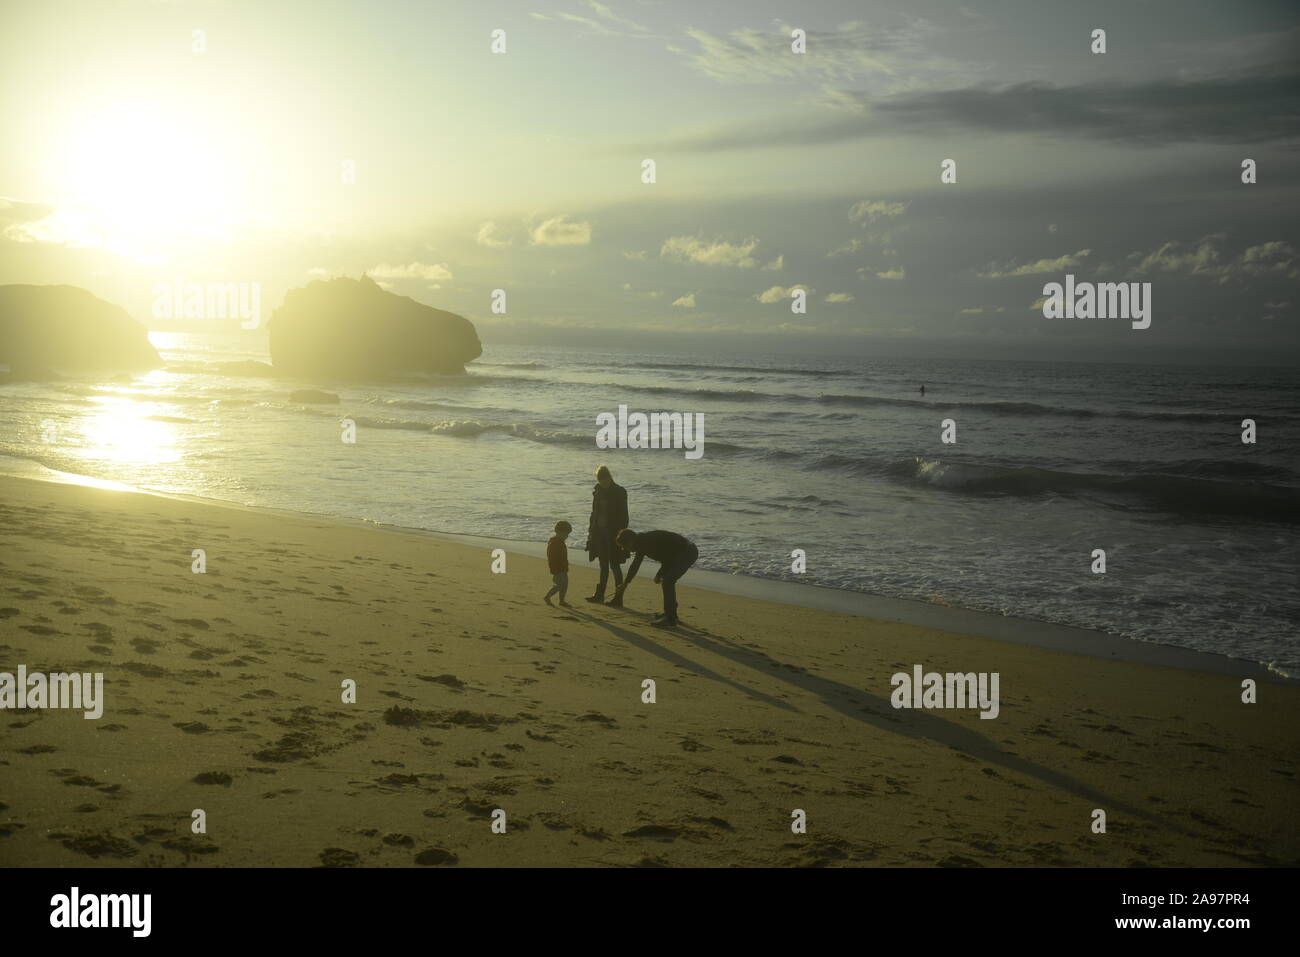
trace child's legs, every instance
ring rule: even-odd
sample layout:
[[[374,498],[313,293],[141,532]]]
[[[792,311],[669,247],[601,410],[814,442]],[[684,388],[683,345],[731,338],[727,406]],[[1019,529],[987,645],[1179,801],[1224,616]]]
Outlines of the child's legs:
[[[567,592],[568,582],[568,572],[562,572],[554,574],[553,579],[554,585],[551,593],[558,592],[559,598],[561,602],[565,601]]]

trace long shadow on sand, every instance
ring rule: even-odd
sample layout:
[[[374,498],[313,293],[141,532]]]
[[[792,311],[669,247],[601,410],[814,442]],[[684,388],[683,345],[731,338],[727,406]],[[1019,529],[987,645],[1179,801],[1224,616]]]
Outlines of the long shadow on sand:
[[[969,756],[1033,778],[1087,800],[1109,812],[1113,809],[1154,822],[1182,834],[1190,833],[1178,825],[1141,808],[1135,808],[1061,772],[1040,765],[998,747],[994,742],[977,732],[919,710],[894,709],[889,701],[866,691],[812,674],[800,667],[779,662],[766,653],[737,645],[731,640],[702,629],[683,624],[671,632],[698,647],[817,696],[825,705],[849,718],[886,732],[935,741]],[[641,649],[742,690],[754,697],[770,701],[785,709],[798,711],[787,703],[739,685],[664,648],[646,636],[615,626],[607,621],[583,614],[584,618]],[[628,611],[642,618],[643,613]]]
[[[570,614],[603,628],[645,652],[660,657],[676,666],[727,685],[756,699],[784,710],[799,713],[798,709],[786,702],[728,678],[689,659],[678,653],[662,647],[647,637],[615,626],[604,620],[574,609],[568,609]]]

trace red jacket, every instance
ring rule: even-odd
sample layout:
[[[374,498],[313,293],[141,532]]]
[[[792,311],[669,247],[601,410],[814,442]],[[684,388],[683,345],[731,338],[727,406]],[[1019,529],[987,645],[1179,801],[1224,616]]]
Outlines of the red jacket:
[[[551,574],[557,574],[568,571],[569,567],[568,561],[567,546],[558,536],[554,536],[548,541],[547,556]]]

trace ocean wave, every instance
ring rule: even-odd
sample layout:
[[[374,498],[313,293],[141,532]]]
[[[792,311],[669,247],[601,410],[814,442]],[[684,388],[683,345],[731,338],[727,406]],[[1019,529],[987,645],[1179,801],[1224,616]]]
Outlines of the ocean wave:
[[[1044,405],[1032,402],[961,400],[949,402],[869,395],[821,394],[814,401],[826,404],[839,404],[851,406],[888,406],[921,408],[939,411],[968,409],[997,415],[1041,417],[1051,416],[1081,419],[1102,418],[1182,421],[1199,423],[1237,419],[1237,413],[1201,411],[1191,412],[1127,409],[1092,409],[1077,407]]]
[[[1154,466],[1148,465],[1143,466],[1154,472],[1199,478],[1250,479],[1279,481],[1285,484],[1295,483],[1300,475],[1294,469],[1272,463],[1235,459],[1200,458],[1169,462]]]
[[[521,423],[512,423],[483,422],[478,420],[449,420],[426,427],[432,434],[459,437],[475,437],[486,434],[497,433],[547,444],[577,445],[594,447],[594,434],[586,435],[538,428]]]
[[[1236,413],[1199,411],[1195,412],[1175,412],[1155,410],[1108,410],[1046,405],[1031,402],[970,400],[940,401],[892,396],[828,393],[811,396],[794,393],[776,393],[749,389],[693,388],[671,385],[642,385],[622,383],[606,383],[596,388],[619,392],[669,396],[693,401],[727,401],[747,403],[814,403],[827,406],[843,406],[851,408],[903,407],[940,412],[955,410],[969,410],[1004,416],[1063,417],[1077,419],[1106,418],[1183,421],[1193,423],[1239,420]]]
[[[540,362],[533,361],[519,362],[486,362],[479,360],[475,360],[470,367],[518,368],[519,369],[543,369],[552,368],[548,365]]]
[[[475,406],[469,406],[452,403],[410,399],[389,398],[374,396],[364,400],[366,404],[387,408],[455,412],[483,412],[483,408]]]
[[[1300,488],[1267,483],[1255,480],[1229,481],[1162,474],[1121,475],[1062,471],[1026,466],[1013,467],[944,462],[917,457],[892,461],[881,470],[878,463],[867,460],[834,463],[830,466],[882,473],[895,479],[957,493],[981,495],[1037,496],[1047,494],[1088,494],[1137,500],[1154,509],[1181,512],[1227,514],[1289,524],[1300,523]]]
[[[304,410],[311,414],[336,420],[351,419],[359,428],[422,432],[430,432],[430,423],[426,421],[400,419],[378,418],[369,416],[350,414],[335,407],[331,409],[308,408]]]
[[[696,399],[742,401],[802,401],[804,397],[792,394],[774,394],[745,389],[689,388],[678,386],[638,385],[623,383],[606,383],[593,387],[617,393],[628,392],[672,396],[692,400]],[[578,383],[561,383],[566,386],[583,385]]]
[[[769,367],[698,363],[619,362],[609,363],[588,363],[595,366],[634,369],[671,370],[676,371],[691,370],[733,372],[742,372],[760,376],[766,374],[789,375],[805,375],[817,377],[836,377],[857,376],[862,374],[845,370],[827,370],[789,367]]]

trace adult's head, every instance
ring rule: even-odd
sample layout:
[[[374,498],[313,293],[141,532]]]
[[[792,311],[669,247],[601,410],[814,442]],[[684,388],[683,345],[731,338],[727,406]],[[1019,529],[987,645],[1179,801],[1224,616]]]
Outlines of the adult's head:
[[[613,485],[612,475],[607,466],[602,465],[597,468],[595,475],[597,481],[602,487],[607,488]]]
[[[630,529],[623,529],[617,533],[615,541],[619,548],[626,552],[630,553],[634,551],[637,543],[637,533]]]

